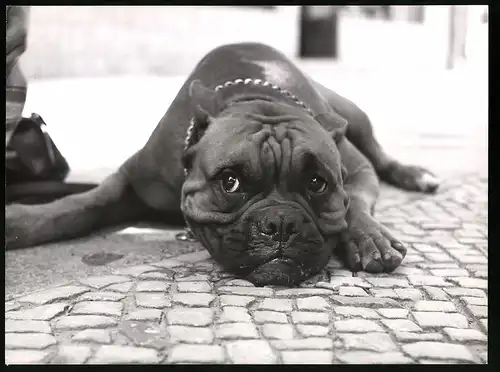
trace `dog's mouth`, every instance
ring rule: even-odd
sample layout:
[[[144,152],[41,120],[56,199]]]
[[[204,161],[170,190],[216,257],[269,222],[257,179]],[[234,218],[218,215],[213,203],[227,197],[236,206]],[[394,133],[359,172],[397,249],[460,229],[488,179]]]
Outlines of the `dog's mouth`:
[[[276,256],[270,260],[250,271],[244,278],[257,286],[273,285],[284,286],[293,286],[298,284],[304,279],[305,273],[299,265],[291,259],[280,256]]]

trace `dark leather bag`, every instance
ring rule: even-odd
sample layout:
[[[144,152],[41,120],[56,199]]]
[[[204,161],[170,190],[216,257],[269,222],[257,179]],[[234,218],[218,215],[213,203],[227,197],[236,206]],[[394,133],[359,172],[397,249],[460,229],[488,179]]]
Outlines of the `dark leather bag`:
[[[32,114],[30,118],[21,118],[12,130],[6,137],[6,175],[7,185],[31,182],[44,181],[61,181],[65,179],[69,171],[69,165],[56,146],[48,133],[46,129],[46,124],[39,114]]]

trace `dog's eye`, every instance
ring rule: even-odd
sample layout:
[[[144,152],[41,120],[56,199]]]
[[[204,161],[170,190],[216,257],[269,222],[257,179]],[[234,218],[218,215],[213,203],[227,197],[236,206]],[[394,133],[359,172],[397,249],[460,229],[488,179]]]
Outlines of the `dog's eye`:
[[[314,175],[310,180],[310,181],[308,185],[308,191],[318,194],[323,192],[326,190],[327,186],[327,182],[325,179],[318,175]]]
[[[221,184],[225,192],[230,193],[235,193],[241,190],[241,182],[235,172],[228,170],[229,171],[224,171],[222,175],[221,176]]]

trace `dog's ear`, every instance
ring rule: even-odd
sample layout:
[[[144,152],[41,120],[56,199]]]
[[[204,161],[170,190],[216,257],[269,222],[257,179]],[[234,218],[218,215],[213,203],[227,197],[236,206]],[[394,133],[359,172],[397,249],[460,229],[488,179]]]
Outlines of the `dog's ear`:
[[[348,121],[341,116],[332,110],[331,112],[319,114],[315,116],[315,120],[319,122],[332,136],[335,142],[337,143],[342,139],[345,134],[347,127]]]
[[[219,96],[216,91],[207,87],[199,80],[194,80],[190,83],[189,90],[189,94],[192,105],[195,109],[199,106],[202,110],[206,112],[211,116],[215,116],[220,110],[222,106],[222,102]]]
[[[220,99],[217,94],[217,92],[204,86],[200,80],[195,80],[191,82],[188,90],[192,115],[192,120],[187,141],[186,146],[189,147],[197,143],[201,138],[205,132],[213,118],[219,111],[222,105]]]

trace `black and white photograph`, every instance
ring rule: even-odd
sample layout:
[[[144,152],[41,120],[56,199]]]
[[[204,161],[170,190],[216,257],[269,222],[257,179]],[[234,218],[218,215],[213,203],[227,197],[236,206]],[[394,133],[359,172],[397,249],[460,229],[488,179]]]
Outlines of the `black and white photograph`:
[[[482,5],[6,5],[5,290],[5,365],[88,364],[232,364],[251,365],[274,364],[488,364],[488,52],[489,6]]]

